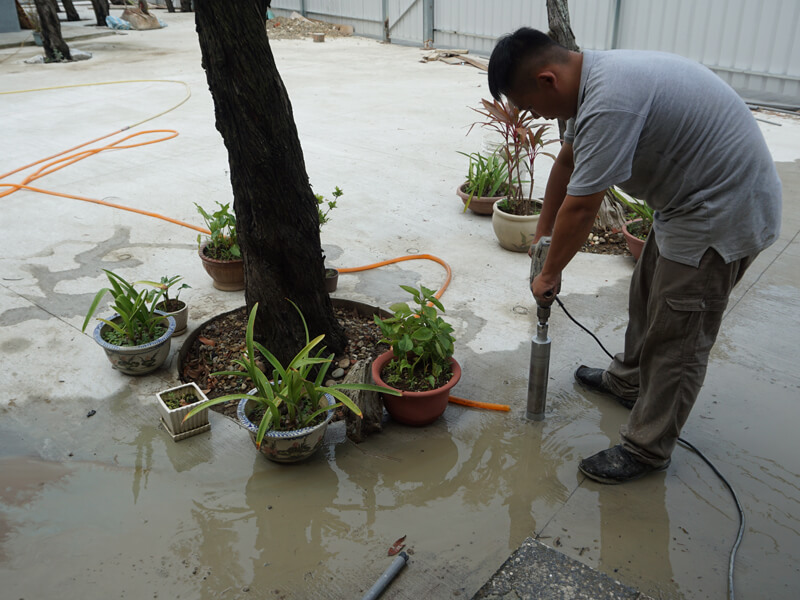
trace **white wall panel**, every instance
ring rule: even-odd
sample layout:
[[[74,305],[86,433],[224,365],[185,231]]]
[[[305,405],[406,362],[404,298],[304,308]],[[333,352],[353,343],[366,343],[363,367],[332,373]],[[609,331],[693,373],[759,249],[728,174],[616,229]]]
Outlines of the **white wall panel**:
[[[421,45],[424,41],[423,24],[423,5],[422,0],[388,0],[388,13],[390,28],[390,39],[395,42],[416,43]]]
[[[796,105],[800,104],[800,0],[569,0],[571,21],[577,42],[583,49],[609,49],[614,45],[616,21],[618,47],[674,52],[707,65],[745,96]],[[441,48],[465,48],[484,55],[490,54],[497,38],[524,25],[547,31],[546,0],[434,0],[434,46]],[[273,0],[273,8],[281,15],[286,10],[300,10],[304,4],[308,17],[354,25],[357,34],[381,38],[383,34],[383,0]],[[395,42],[423,43],[423,0],[388,0],[390,35]],[[621,12],[615,21],[617,6]]]

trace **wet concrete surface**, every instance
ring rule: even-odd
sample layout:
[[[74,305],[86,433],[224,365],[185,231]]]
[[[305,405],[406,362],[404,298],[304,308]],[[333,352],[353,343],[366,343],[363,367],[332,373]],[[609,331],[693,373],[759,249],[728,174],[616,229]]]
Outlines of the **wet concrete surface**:
[[[555,308],[549,325],[553,339],[547,419],[539,424],[523,420],[529,350],[535,311],[527,288],[528,258],[498,249],[488,220],[463,212],[453,190],[466,169],[457,151],[479,149],[481,138],[463,136],[474,117],[468,108],[488,94],[483,73],[467,67],[418,63],[419,50],[347,38],[320,45],[286,40],[273,46],[289,90],[313,185],[322,193],[339,184],[346,192],[322,236],[329,259],[339,266],[357,266],[400,255],[429,252],[450,262],[455,276],[443,299],[457,336],[456,356],[465,370],[455,395],[511,405],[511,413],[484,412],[451,405],[438,423],[420,430],[388,422],[383,433],[358,446],[346,440],[342,425],[330,427],[323,451],[303,465],[283,466],[263,461],[237,423],[213,413],[211,432],[175,444],[159,426],[153,394],[176,383],[177,338],[168,364],[149,377],[131,378],[113,371],[89,335],[79,333],[85,312],[108,267],[136,280],[180,272],[189,283],[190,327],[244,303],[243,294],[215,291],[195,255],[195,232],[120,211],[24,192],[3,199],[5,244],[0,285],[0,579],[4,598],[353,598],[368,589],[392,559],[385,554],[394,540],[406,534],[411,560],[384,598],[470,598],[528,537],[655,598],[722,598],[725,593],[728,553],[737,529],[736,513],[728,493],[698,458],[679,448],[668,471],[619,488],[587,483],[575,468],[580,459],[616,442],[626,410],[575,385],[571,374],[580,363],[603,366],[608,360],[597,345]],[[800,460],[794,430],[800,419],[800,378],[797,373],[800,162],[796,119],[772,115],[783,127],[763,125],[785,186],[784,228],[780,241],[760,256],[734,294],[700,399],[683,434],[714,461],[738,491],[747,513],[747,529],[735,568],[738,597],[795,598],[800,577]],[[182,135],[169,142],[102,156],[50,175],[40,187],[99,197],[200,224],[193,203],[230,200],[226,153],[213,124],[213,113],[189,15],[159,13],[171,28],[79,43],[96,57],[78,65],[23,65],[35,49],[24,49],[0,64],[0,91],[128,78],[183,79],[193,89],[191,101],[146,127],[178,129]],[[183,98],[180,84],[141,83],[1,97],[0,173],[162,111]],[[622,257],[580,255],[564,274],[563,302],[613,353],[622,345],[631,261]],[[445,276],[437,264],[418,261],[341,277],[337,295],[384,306],[403,298],[399,283],[438,286]]]

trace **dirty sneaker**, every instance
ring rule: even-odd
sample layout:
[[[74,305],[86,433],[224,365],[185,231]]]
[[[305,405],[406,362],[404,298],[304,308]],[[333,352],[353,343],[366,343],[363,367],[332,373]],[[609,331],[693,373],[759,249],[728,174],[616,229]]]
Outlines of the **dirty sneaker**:
[[[602,369],[589,367],[582,365],[576,369],[574,376],[577,382],[587,389],[607,395],[611,396],[617,400],[622,406],[630,410],[635,405],[635,400],[629,400],[615,394],[603,381],[602,375],[605,371]]]
[[[669,465],[670,461],[659,468],[639,461],[620,444],[609,449],[600,452],[588,458],[582,460],[579,465],[579,470],[590,479],[605,484],[619,484],[638,479],[652,472],[665,470]]]

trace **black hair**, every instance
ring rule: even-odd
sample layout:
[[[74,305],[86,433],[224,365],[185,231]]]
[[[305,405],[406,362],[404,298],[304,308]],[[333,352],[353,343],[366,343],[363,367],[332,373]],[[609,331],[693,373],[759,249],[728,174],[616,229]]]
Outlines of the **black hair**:
[[[499,39],[491,55],[488,68],[488,80],[490,92],[495,99],[500,99],[501,95],[508,93],[514,83],[514,79],[521,64],[530,57],[536,56],[543,62],[563,62],[567,55],[568,50],[553,40],[543,32],[531,28],[521,27],[512,34],[508,34]]]

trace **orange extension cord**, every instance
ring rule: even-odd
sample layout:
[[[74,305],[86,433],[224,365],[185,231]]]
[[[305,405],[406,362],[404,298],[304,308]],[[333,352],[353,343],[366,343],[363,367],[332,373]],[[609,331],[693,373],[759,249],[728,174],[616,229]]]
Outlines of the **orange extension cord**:
[[[17,184],[0,182],[0,187],[9,188],[0,192],[0,198],[8,196],[21,189],[66,198],[97,204],[156,218],[206,234],[210,234],[209,229],[194,225],[156,213],[82,196],[46,190],[29,184],[49,174],[104,151],[128,149],[143,146],[173,139],[179,135],[177,131],[165,129],[148,130],[128,135],[114,142],[98,147],[80,150],[85,147],[126,131],[127,127],[120,130],[84,143],[59,153],[0,175],[0,181],[20,172],[39,166],[37,170]],[[443,266],[446,272],[446,281],[434,295],[439,299],[452,281],[452,269],[444,260],[429,254],[403,256],[363,266],[339,269],[339,273],[353,273],[372,269],[409,260],[431,260]],[[509,406],[475,401],[449,396],[450,402],[470,407],[505,412],[510,410]],[[127,144],[122,144],[137,137],[154,134],[166,134],[160,137],[146,141]]]

